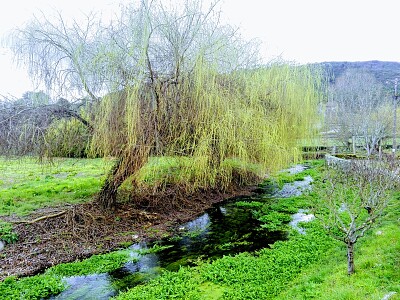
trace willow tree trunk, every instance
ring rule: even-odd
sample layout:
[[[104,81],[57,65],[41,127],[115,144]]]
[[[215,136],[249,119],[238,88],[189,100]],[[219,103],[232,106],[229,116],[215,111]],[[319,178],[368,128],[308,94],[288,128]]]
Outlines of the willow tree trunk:
[[[102,208],[106,210],[115,210],[117,202],[117,197],[118,189],[126,179],[137,172],[147,162],[148,156],[148,150],[145,149],[149,147],[140,148],[131,151],[126,155],[119,159],[110,171],[104,184],[99,193],[97,200]]]
[[[352,275],[355,271],[354,260],[354,243],[350,241],[348,241],[347,244],[347,251],[348,269],[348,275]]]
[[[108,210],[114,210],[116,206],[117,197],[117,193],[118,189],[123,182],[129,175],[125,176],[121,174],[122,164],[122,159],[119,159],[110,172],[107,177],[103,186],[100,191],[98,197],[98,201],[103,209]]]

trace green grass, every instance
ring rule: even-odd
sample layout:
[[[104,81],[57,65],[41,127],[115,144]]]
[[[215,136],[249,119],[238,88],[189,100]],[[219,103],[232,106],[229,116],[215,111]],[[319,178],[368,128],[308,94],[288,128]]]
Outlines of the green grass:
[[[71,204],[80,203],[92,200],[92,196],[99,191],[107,173],[112,164],[112,160],[96,159],[53,158],[51,162],[40,163],[37,159],[29,157],[12,159],[0,157],[0,215],[27,215],[33,211],[44,207],[61,205],[67,203]],[[141,184],[149,186],[156,186],[162,184],[178,184],[193,176],[191,167],[193,160],[186,157],[151,157],[146,165],[142,168],[137,176],[137,181]],[[226,160],[224,164],[232,169],[239,170],[251,169],[255,173],[257,165],[245,165],[237,160]],[[129,190],[131,180],[127,180],[121,188]]]
[[[39,163],[37,159],[26,157],[24,158],[12,159],[0,158],[0,215],[26,215],[37,209],[48,206],[54,206],[65,203],[79,203],[90,200],[95,193],[99,190],[107,172],[112,162],[101,159],[67,159],[55,158],[50,162]]]
[[[11,223],[0,221],[0,240],[1,240],[9,244],[17,241],[18,240],[18,236],[14,231],[13,233],[13,228]]]
[[[153,190],[171,185],[186,186],[191,190],[196,187],[196,176],[198,176],[196,166],[198,162],[198,158],[179,156],[164,156],[160,157],[149,157],[148,162],[134,175],[125,180],[120,189],[125,194],[129,194],[133,189],[132,184],[133,180],[141,188],[149,188]],[[230,173],[235,173],[243,177],[253,174],[262,177],[266,170],[259,164],[247,163],[239,160],[230,158],[221,162],[221,177],[223,172]]]
[[[342,244],[339,251],[331,251],[327,257],[311,267],[303,269],[300,276],[295,279],[277,299],[321,299],[325,297],[327,299],[346,299],[350,300],[367,299],[381,299],[390,292],[397,292],[390,300],[400,299],[400,202],[399,204],[400,193],[397,193],[394,197],[392,204],[388,209],[388,213],[377,228],[373,230],[357,243],[355,247],[355,261],[356,273],[351,276],[346,275],[347,265],[345,248]]]

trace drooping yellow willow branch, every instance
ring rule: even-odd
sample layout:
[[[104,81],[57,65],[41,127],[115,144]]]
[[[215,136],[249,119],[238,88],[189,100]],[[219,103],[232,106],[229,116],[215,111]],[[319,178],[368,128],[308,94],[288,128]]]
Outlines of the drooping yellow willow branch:
[[[320,98],[319,92],[321,83],[319,74],[305,66],[296,66],[285,64],[277,64],[255,70],[244,70],[226,74],[219,74],[212,66],[199,62],[191,75],[181,79],[179,83],[171,84],[160,81],[155,85],[138,84],[127,91],[108,95],[103,101],[96,120],[96,131],[92,146],[103,155],[127,156],[139,147],[144,148],[145,162],[149,157],[164,157],[164,161],[157,159],[160,165],[169,160],[165,177],[156,175],[160,170],[153,161],[139,169],[131,172],[137,184],[145,184],[147,178],[157,178],[156,182],[146,183],[163,186],[167,183],[183,185],[189,190],[200,188],[226,188],[239,176],[242,183],[277,170],[300,158],[299,142],[314,135],[317,116],[317,105]]]

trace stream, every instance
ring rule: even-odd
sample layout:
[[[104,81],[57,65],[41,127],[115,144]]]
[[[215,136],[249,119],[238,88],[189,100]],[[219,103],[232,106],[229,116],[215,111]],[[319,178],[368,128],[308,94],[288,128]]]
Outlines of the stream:
[[[242,252],[251,252],[268,247],[276,241],[287,239],[287,231],[269,231],[260,227],[260,222],[252,217],[252,208],[235,205],[239,201],[249,202],[253,201],[264,202],[274,197],[284,198],[301,194],[301,192],[309,187],[313,179],[307,175],[304,180],[285,184],[282,189],[268,194],[264,192],[252,196],[232,198],[213,206],[196,219],[178,227],[174,236],[152,243],[143,242],[134,244],[128,248],[133,261],[126,263],[123,267],[108,273],[69,277],[64,279],[68,286],[67,290],[48,299],[108,299],[123,291],[145,282],[158,275],[163,270],[176,271],[182,266],[194,266],[198,260],[213,259],[228,255],[232,255]],[[298,226],[299,222],[312,220],[313,216],[302,210],[292,216],[291,226],[303,234],[305,230]],[[305,169],[301,166],[297,166],[286,171],[297,173]],[[152,247],[161,249],[157,252],[151,251]]]

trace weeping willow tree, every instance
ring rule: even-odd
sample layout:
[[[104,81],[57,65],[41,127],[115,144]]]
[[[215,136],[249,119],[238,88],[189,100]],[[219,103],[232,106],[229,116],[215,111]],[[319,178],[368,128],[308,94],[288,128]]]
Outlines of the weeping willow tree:
[[[152,192],[161,191],[172,184],[188,193],[198,190],[217,189],[223,190],[237,183],[248,183],[297,159],[300,154],[297,142],[313,134],[320,86],[319,75],[308,67],[279,63],[266,66],[261,64],[258,42],[243,39],[236,28],[221,23],[218,0],[205,8],[201,0],[185,0],[177,1],[157,0],[149,1],[143,0],[123,7],[120,15],[106,27],[96,21],[93,13],[87,19],[87,26],[81,26],[79,22],[65,22],[59,13],[55,21],[43,17],[37,18],[23,30],[18,30],[12,40],[17,58],[27,63],[30,71],[35,78],[44,80],[47,87],[56,86],[58,91],[81,92],[94,102],[90,121],[92,128],[91,151],[93,155],[112,156],[116,161],[98,197],[103,208],[112,208],[116,206],[118,188],[127,180],[131,181],[133,194],[143,186],[145,172],[157,172],[157,167],[150,168],[156,158],[166,158],[174,162],[166,175],[153,184]]]
[[[314,124],[318,99],[317,84],[314,72],[306,67],[298,67],[280,64],[261,69],[234,72],[227,74],[222,74],[211,65],[199,60],[196,65],[193,73],[185,77],[177,84],[159,85],[155,92],[153,85],[139,84],[131,89],[105,98],[97,115],[97,129],[93,142],[103,155],[113,155],[119,158],[100,195],[100,200],[104,207],[114,207],[118,188],[129,176],[136,188],[140,183],[140,172],[151,156],[174,157],[182,158],[175,183],[190,193],[198,189],[226,189],[233,183],[246,183],[285,166],[299,158],[300,154],[298,141],[311,136],[315,130]],[[159,187],[163,188],[169,182],[159,182]],[[153,103],[153,92],[157,94],[157,101]]]

